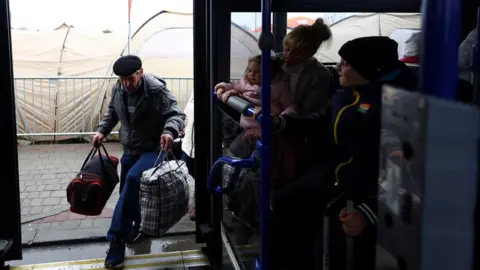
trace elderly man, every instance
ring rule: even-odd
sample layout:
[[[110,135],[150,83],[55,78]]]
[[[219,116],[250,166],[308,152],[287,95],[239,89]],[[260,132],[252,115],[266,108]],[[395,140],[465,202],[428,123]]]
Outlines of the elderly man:
[[[139,194],[140,181],[143,171],[152,168],[159,155],[160,149],[170,150],[174,140],[183,128],[185,116],[177,106],[177,102],[168,90],[164,81],[153,75],[144,73],[140,57],[129,55],[120,58],[113,64],[113,71],[120,78],[112,90],[112,98],[109,104],[108,109],[93,139],[93,143],[102,143],[104,139],[120,121],[120,140],[123,145],[124,153],[121,160],[120,195],[114,212],[110,229],[107,235],[110,245],[105,262],[105,268],[117,268],[123,266],[125,254],[125,243],[138,240],[140,223]]]

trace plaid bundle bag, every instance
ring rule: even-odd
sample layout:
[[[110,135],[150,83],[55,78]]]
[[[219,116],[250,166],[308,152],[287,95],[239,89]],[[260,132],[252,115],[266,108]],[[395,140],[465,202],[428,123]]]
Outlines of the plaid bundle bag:
[[[141,179],[140,192],[140,197],[141,217],[142,221],[140,231],[144,234],[158,237],[163,235],[183,217],[187,214],[190,196],[188,180],[189,175],[187,167],[184,161],[171,160],[163,162],[159,165],[144,172]]]

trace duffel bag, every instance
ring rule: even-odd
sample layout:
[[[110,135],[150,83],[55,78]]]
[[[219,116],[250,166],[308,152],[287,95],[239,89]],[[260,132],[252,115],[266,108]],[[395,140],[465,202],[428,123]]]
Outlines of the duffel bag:
[[[117,157],[109,156],[103,144],[101,147],[94,147],[89,153],[82,166],[80,171],[67,187],[67,199],[70,205],[70,211],[78,214],[92,216],[100,215],[105,205],[119,181],[117,169],[119,161]],[[104,154],[103,156],[100,149],[103,149]]]
[[[189,187],[189,177],[193,179],[189,174],[185,161],[170,160],[159,163],[161,164],[144,172],[141,179],[140,190],[141,226],[140,231],[144,234],[158,237],[163,235],[183,217],[187,214],[190,196]]]

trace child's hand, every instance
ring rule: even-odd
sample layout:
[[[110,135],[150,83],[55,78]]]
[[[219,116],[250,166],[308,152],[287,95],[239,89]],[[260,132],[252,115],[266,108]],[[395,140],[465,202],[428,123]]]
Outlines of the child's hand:
[[[261,97],[260,89],[257,89],[253,91],[252,94],[253,97],[260,99]]]
[[[236,95],[240,92],[237,90],[233,90],[235,89],[231,90],[230,90],[226,92],[222,95],[222,100],[225,104],[227,102],[228,98],[234,95]]]
[[[217,98],[220,100],[221,100],[222,96],[225,91],[226,90],[222,87],[218,85],[215,88]]]
[[[254,111],[252,118],[255,119],[259,118],[258,117],[261,113],[261,107],[259,106],[255,106]]]
[[[343,208],[339,215],[339,219],[341,223],[342,221],[343,226],[342,227],[344,232],[349,236],[357,236],[361,234],[365,229],[367,224],[366,223],[365,219],[361,213],[357,211],[356,210],[350,213],[347,213],[347,209]]]

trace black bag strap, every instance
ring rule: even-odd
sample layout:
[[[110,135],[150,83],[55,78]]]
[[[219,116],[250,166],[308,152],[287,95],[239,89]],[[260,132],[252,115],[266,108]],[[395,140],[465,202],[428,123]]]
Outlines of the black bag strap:
[[[106,176],[108,175],[108,172],[102,156],[101,149],[102,148],[105,155],[109,161],[109,162],[115,169],[115,166],[108,153],[104,145],[103,144],[97,145],[99,144],[95,144],[94,146],[87,156],[81,168],[81,171],[83,171],[88,161],[92,160],[95,156],[95,155],[98,151],[100,163],[105,177]]]
[[[97,147],[93,147],[87,156],[84,162],[83,163],[81,168],[80,171],[84,171],[83,170],[85,167],[87,163],[87,162],[91,160],[98,150],[98,148]]]

